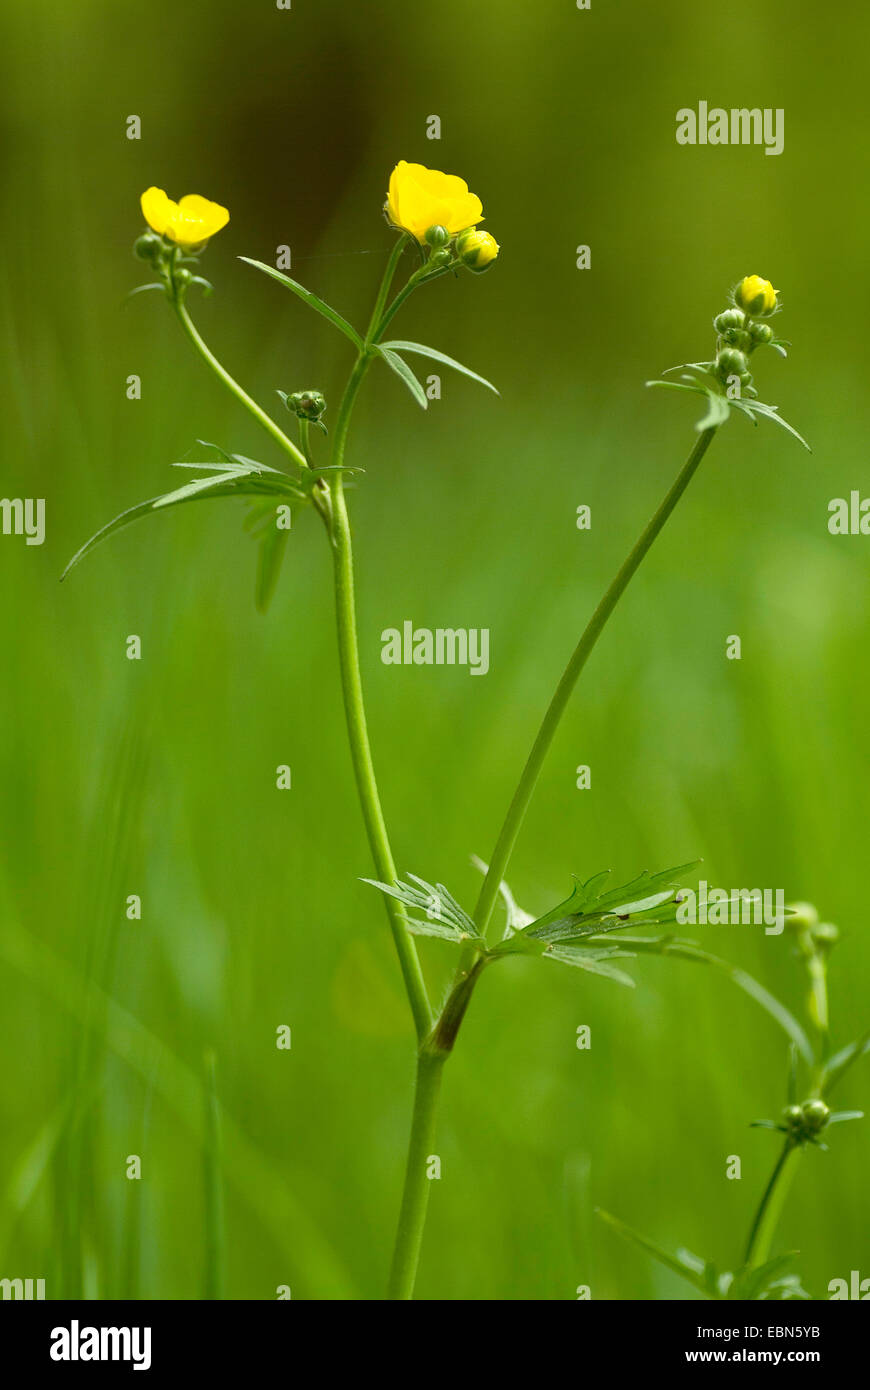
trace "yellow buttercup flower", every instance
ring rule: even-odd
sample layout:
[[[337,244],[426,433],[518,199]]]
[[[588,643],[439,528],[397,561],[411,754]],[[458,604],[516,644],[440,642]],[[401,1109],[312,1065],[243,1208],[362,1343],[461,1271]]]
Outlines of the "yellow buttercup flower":
[[[777,292],[770,282],[757,275],[744,277],[734,292],[735,304],[751,316],[767,316],[773,313],[777,306]]]
[[[170,199],[162,189],[151,187],[141,197],[141,208],[147,222],[152,229],[182,247],[188,248],[202,244],[226,225],[229,220],[229,212],[220,205],[197,194],[184,195],[177,203]]]
[[[494,237],[489,233],[472,227],[457,239],[456,251],[465,266],[474,271],[484,271],[497,258],[500,248]]]
[[[482,203],[477,196],[469,192],[467,183],[457,176],[429,169],[420,164],[400,161],[391,173],[386,211],[393,225],[408,232],[423,244],[429,227],[443,226],[451,236],[472,226],[482,219]]]

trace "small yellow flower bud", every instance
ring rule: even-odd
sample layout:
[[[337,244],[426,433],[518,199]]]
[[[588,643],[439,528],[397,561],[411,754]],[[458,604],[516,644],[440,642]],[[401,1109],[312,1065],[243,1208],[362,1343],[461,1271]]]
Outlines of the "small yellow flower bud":
[[[488,268],[497,257],[500,249],[498,244],[490,233],[472,228],[457,237],[456,251],[463,264],[473,271],[480,272]]]
[[[755,275],[744,277],[734,291],[734,301],[737,307],[745,311],[748,315],[765,317],[773,313],[777,306],[777,292],[769,281]]]

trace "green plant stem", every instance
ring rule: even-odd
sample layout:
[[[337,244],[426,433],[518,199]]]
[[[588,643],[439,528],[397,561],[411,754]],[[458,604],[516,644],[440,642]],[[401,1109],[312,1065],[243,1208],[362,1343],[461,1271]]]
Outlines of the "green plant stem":
[[[508,812],[476,908],[475,921],[482,934],[486,931],[504,872],[552,739],[583,666],[627,585],[685,491],[716,431],[712,427],[701,434],[676,480],[600,602],[577,645],[548,708]],[[390,1285],[390,1298],[408,1299],[412,1296],[429,1194],[423,1156],[434,1141],[438,1084],[419,1071],[408,1163]],[[419,1053],[418,1069],[430,1052],[444,1063],[451,1050],[485,961],[473,961],[474,951],[470,947],[462,954],[450,994],[428,1042]]]
[[[506,868],[524,819],[544,761],[578,678],[621,596],[688,486],[716,431],[714,426],[701,433],[676,480],[618,572],[587,625],[570,659],[547,710],[511,802],[486,874],[474,914],[475,923],[482,934],[486,931]]]
[[[395,315],[413,291],[456,268],[452,264],[427,273],[416,272],[397,294],[387,310],[381,318],[377,330],[370,338],[370,342],[378,342]]]
[[[449,1054],[422,1049],[418,1056],[413,1114],[403,1193],[387,1296],[392,1300],[410,1300],[413,1295],[427,1209],[431,1181],[427,1174],[427,1165],[435,1138],[437,1107],[444,1062]]]
[[[308,465],[305,456],[272,419],[226,370],[210,350],[195,326],[183,301],[176,297],[172,302],[180,322],[188,338],[209,367],[236,398],[299,468],[307,469]]]
[[[393,883],[397,877],[379,796],[368,735],[360,671],[355,605],[352,541],[342,481],[339,473],[332,483],[332,539],[337,627],[342,687],[353,767],[367,834],[378,876],[385,882]],[[432,1014],[415,945],[410,934],[404,909],[399,902],[384,895],[387,912],[419,1040],[426,1036],[432,1026]]]
[[[816,1081],[817,1088],[821,1085],[825,1063],[829,1052],[829,1021],[827,975],[827,963],[824,957],[815,951],[808,961],[807,966],[810,982],[810,1014],[815,1025],[818,1039],[819,1066]]]
[[[387,264],[371,314],[365,337],[366,343],[371,342],[376,329],[380,326],[391,284],[400,260],[409,239],[407,234],[403,233],[397,238]]]
[[[744,1264],[755,1267],[763,1264],[768,1258],[774,1234],[795,1173],[802,1146],[787,1139],[771,1175],[754,1218],[747,1244]]]
[[[387,883],[395,882],[396,872],[379,797],[368,735],[360,671],[355,603],[352,541],[342,473],[352,410],[374,354],[372,349],[403,302],[416,286],[413,278],[385,310],[389,290],[408,237],[402,235],[396,242],[384,273],[366,333],[364,348],[358,355],[339,406],[332,456],[335,471],[330,486],[332,505],[329,531],[333,550],[337,624],[342,685],[352,760],[368,838],[379,877]],[[441,1076],[449,1049],[431,1041],[433,1016],[414,941],[408,929],[404,905],[385,895],[385,904],[414,1020],[419,1045],[412,1121],[401,1206],[388,1290],[390,1299],[403,1300],[412,1298],[430,1193],[425,1163],[434,1143]],[[468,988],[464,1002],[458,1005],[460,1019],[471,993]]]
[[[372,358],[368,349],[370,334],[378,328],[389,288],[407,239],[400,237],[394,247],[383,276],[366,337],[366,345],[358,355],[339,406],[332,455],[335,471],[330,485],[331,507],[329,531],[333,555],[335,600],[342,689],[354,772],[368,839],[379,878],[391,884],[397,876],[379,794],[369,740],[359,661],[352,539],[342,474],[351,413]],[[385,906],[414,1020],[418,1042],[422,1042],[431,1029],[433,1018],[416,947],[408,929],[404,905],[384,894]]]

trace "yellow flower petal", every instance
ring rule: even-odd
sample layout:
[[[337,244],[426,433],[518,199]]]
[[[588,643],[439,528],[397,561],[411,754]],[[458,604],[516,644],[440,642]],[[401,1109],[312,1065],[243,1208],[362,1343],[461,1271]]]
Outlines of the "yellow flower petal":
[[[141,197],[141,207],[146,220],[152,229],[183,247],[190,247],[204,243],[229,222],[229,213],[225,208],[197,194],[187,194],[177,203],[170,199],[163,190],[151,186]]]
[[[735,302],[748,313],[755,315],[768,316],[774,311],[777,305],[777,292],[769,281],[757,275],[744,277],[737,288]]]
[[[163,235],[166,231],[178,209],[178,205],[171,200],[162,189],[152,186],[141,195],[140,203],[143,214],[148,225],[159,235]]]
[[[390,177],[387,207],[388,214],[393,224],[409,232],[422,242],[429,227],[442,224],[453,235],[483,220],[482,205],[479,198],[469,192],[467,183],[460,177],[429,169],[420,164],[399,161]]]

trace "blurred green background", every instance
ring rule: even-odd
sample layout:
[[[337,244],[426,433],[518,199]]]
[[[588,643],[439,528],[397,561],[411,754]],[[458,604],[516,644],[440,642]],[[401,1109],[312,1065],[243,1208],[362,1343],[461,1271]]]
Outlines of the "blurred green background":
[[[868,195],[858,167],[870,19],[862,11],[829,28],[785,0],[728,5],[604,3],[357,5],[345,0],[133,6],[10,2],[3,8],[2,179],[3,495],[47,499],[45,546],[0,537],[2,741],[0,1275],[48,1278],[48,1296],[195,1298],[208,1294],[207,1197],[214,1176],[202,1080],[213,1049],[223,1121],[227,1297],[380,1298],[393,1235],[411,1100],[413,1041],[380,902],[358,879],[371,871],[352,784],[338,689],[327,546],[313,517],[296,518],[278,596],[265,619],[253,611],[254,552],[239,503],[180,509],[115,537],[60,587],[70,553],[116,511],[181,482],[170,466],[201,436],[277,465],[271,445],[193,356],[159,295],[123,300],[147,273],[130,255],[145,186],[206,193],[233,215],[203,260],[216,294],[190,306],[209,344],[264,404],[281,388],[322,387],[335,414],[350,347],[291,296],[235,259],[293,247],[293,274],[361,323],[392,240],[380,214],[390,168],[401,157],[462,174],[480,196],[503,253],[489,275],[441,281],[402,313],[401,334],[440,346],[497,382],[500,400],[445,372],[442,397],[424,416],[389,373],[373,371],[355,420],[351,459],[368,470],[353,495],[362,649],[373,743],[398,863],[472,901],[479,882],[468,856],[488,854],[542,710],[581,626],[691,447],[694,398],[643,391],[644,379],[712,351],[711,320],[739,275],[760,272],[781,290],[792,357],[758,356],[758,386],[814,444],[811,456],[774,428],[730,422],[594,654],[555,744],[510,872],[519,902],[540,912],[568,893],[571,877],[611,867],[621,880],[699,856],[713,884],[776,887],[814,902],[844,933],[831,967],[834,1038],[844,1044],[867,1024],[864,877],[867,811],[868,540],[827,534],[827,501],[869,487],[864,265]],[[600,1204],[658,1240],[734,1267],[777,1147],[747,1124],[784,1103],[786,1044],[773,1024],[722,977],[678,961],[638,960],[636,991],[535,962],[513,962],[484,977],[447,1072],[420,1298],[571,1300],[582,1283],[598,1298],[679,1299],[688,1289],[589,1215]],[[868,1125],[854,1124],[804,1161],[779,1233],[814,1295],[868,1263]],[[491,673],[381,665],[380,631],[403,623],[491,628]],[[785,151],[677,146],[674,113],[699,102],[785,109]],[[735,926],[696,933],[801,1009],[802,976],[786,939]],[[451,947],[423,942],[425,969],[436,992],[449,977]],[[837,1099],[867,1105],[868,1073],[856,1068]],[[142,1182],[125,1180],[126,1155],[142,1156]],[[725,661],[727,635],[742,636],[742,661]],[[280,763],[292,765],[293,791],[274,788]],[[575,790],[577,764],[592,766],[592,790]],[[142,922],[124,917],[130,893],[142,895]],[[592,246],[592,270],[574,268],[578,244]],[[142,661],[126,660],[127,635],[142,637]],[[575,529],[579,504],[592,506],[592,531]],[[275,1050],[279,1024],[292,1027],[292,1051]],[[128,374],[141,376],[142,400],[125,399]],[[743,1157],[742,1180],[725,1179],[730,1154]],[[441,142],[425,139],[430,114],[442,118]],[[592,1026],[592,1051],[574,1046],[582,1023]],[[128,115],[141,116],[141,140],[125,138]]]

